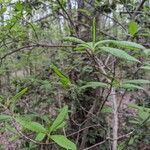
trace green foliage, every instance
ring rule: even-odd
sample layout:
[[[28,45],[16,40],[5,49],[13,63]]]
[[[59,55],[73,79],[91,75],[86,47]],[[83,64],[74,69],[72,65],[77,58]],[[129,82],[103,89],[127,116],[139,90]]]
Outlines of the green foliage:
[[[94,45],[96,41],[96,19],[94,17],[93,21],[92,30],[93,42]]]
[[[7,121],[11,119],[12,118],[8,115],[1,114],[0,117],[0,122]]]
[[[142,107],[144,106],[139,106],[135,104],[129,104],[128,106],[131,108],[135,109],[135,111],[136,109],[138,113],[137,114],[136,118],[134,118],[134,120],[129,121],[132,123],[133,123],[141,125],[146,121],[148,123],[150,120],[150,109],[148,108]]]
[[[127,83],[140,84],[140,85],[143,84],[150,84],[150,80],[138,79],[134,80],[124,80],[123,83]]]
[[[146,70],[150,70],[150,66],[143,66],[139,68]]]
[[[20,117],[15,118],[16,121],[26,129],[30,130],[34,132],[41,133],[46,133],[47,132],[45,128],[40,124],[36,122],[30,121]]]
[[[150,54],[150,49],[145,49],[144,52],[146,55],[147,56],[149,56]]]
[[[59,78],[60,78],[60,81],[64,87],[67,87],[71,85],[71,81],[70,81],[69,77],[68,77],[61,72],[53,63],[51,66],[51,67]]]
[[[65,137],[66,136],[60,135],[53,135],[49,137],[56,143],[62,147],[69,150],[77,150],[76,145]]]
[[[23,7],[22,3],[21,2],[17,2],[15,6],[15,10],[20,11],[22,11]]]
[[[108,87],[108,84],[107,83],[97,82],[87,82],[85,85],[80,87],[80,88],[78,89],[83,90],[87,88],[91,88],[95,89],[99,87],[106,87],[104,88]]]
[[[64,121],[67,116],[68,112],[68,106],[64,106],[61,111],[57,117],[54,121],[52,125],[51,124],[49,130],[50,134],[51,132],[56,130],[62,127],[63,124],[64,126]]]
[[[10,108],[13,112],[16,104],[20,99],[27,91],[29,89],[25,88],[22,90],[14,96],[9,100],[6,102],[8,107],[9,105],[10,107]]]
[[[55,143],[64,148],[72,150],[76,150],[76,145],[65,137],[66,136],[60,135],[51,135],[51,133],[52,133],[59,129],[64,127],[65,123],[65,120],[67,116],[68,112],[68,106],[64,106],[61,110],[57,117],[53,122],[52,124],[47,124],[48,128],[47,130],[44,126],[37,122],[33,121],[30,120],[25,117],[21,116],[21,117],[16,116],[15,118],[13,115],[13,118],[9,115],[0,115],[0,121],[7,121],[11,119],[13,119],[23,127],[23,129],[26,129],[36,133],[36,137],[35,140],[41,142],[47,136],[55,142]]]
[[[114,111],[113,106],[109,100],[113,100],[111,90],[115,88],[117,100],[119,106],[118,111],[120,120],[118,126],[119,130],[123,137],[118,137],[118,150],[129,149],[142,149],[146,149],[150,140],[147,135],[149,127],[149,93],[147,93],[150,84],[148,71],[150,70],[148,42],[149,36],[148,13],[149,9],[148,2],[143,3],[140,11],[134,12],[141,2],[125,0],[116,2],[111,4],[107,1],[101,0],[92,1],[92,4],[80,0],[76,2],[64,0],[52,1],[47,0],[43,1],[39,0],[23,1],[0,0],[0,56],[1,60],[0,69],[0,108],[1,112],[0,119],[0,133],[1,131],[0,139],[6,139],[2,144],[6,142],[10,144],[20,143],[14,149],[28,150],[33,149],[67,149],[76,150],[81,143],[84,136],[84,128],[89,131],[86,137],[86,143],[83,149],[87,149],[91,146],[96,146],[92,149],[101,149],[106,150],[111,148],[114,138],[110,143],[106,136],[111,134],[113,126],[109,123],[114,121],[112,115]],[[134,100],[136,105],[127,108],[126,94],[132,95],[129,100]],[[76,141],[76,145],[68,139],[68,134],[73,133],[73,141]],[[57,116],[55,110],[64,105],[65,105]],[[68,111],[68,106],[71,106],[69,121],[67,121]],[[22,140],[18,131],[28,139]],[[78,37],[66,37],[62,43],[63,37],[71,35]],[[8,146],[4,147],[0,145],[0,149],[9,149]],[[96,100],[98,101],[94,110],[93,105]],[[86,124],[87,119],[90,119],[88,128]],[[98,147],[96,142],[103,142]],[[132,130],[131,138],[127,136]],[[59,135],[63,133],[65,127],[65,135]],[[139,107],[136,103],[144,105]],[[133,12],[133,17],[128,12]],[[122,10],[128,8],[127,12]],[[91,108],[93,112],[89,115]],[[101,127],[94,127],[98,124]],[[101,109],[101,113],[96,111]],[[20,128],[15,129],[15,125]],[[56,148],[57,144],[61,148]],[[58,85],[62,84],[63,88]],[[130,41],[123,41],[126,39]]]
[[[124,79],[120,85],[119,87],[126,89],[135,89],[144,90],[143,86],[142,88],[141,85],[142,83],[142,85],[145,84],[150,84],[150,81],[148,80],[140,79],[130,80],[126,80]]]
[[[135,21],[130,21],[128,25],[128,29],[129,35],[130,33],[133,37],[137,32],[138,30],[138,26],[137,23]]]
[[[101,47],[99,48],[101,52],[101,49],[103,51],[111,54],[119,58],[121,58],[127,60],[137,62],[141,62],[135,58],[132,56],[131,56],[124,51],[119,49],[107,47]]]
[[[44,133],[38,133],[35,139],[35,140],[40,142],[41,141],[45,138],[46,134]]]
[[[103,113],[108,113],[109,114],[113,112],[113,109],[109,106],[104,106],[101,111]]]
[[[122,48],[129,49],[133,50],[131,49],[136,50],[140,50],[145,49],[145,47],[141,45],[134,42],[127,41],[123,41],[111,40],[102,40],[104,41],[100,41],[95,44],[95,47],[99,47],[101,45],[110,44],[114,44],[112,45]]]
[[[120,85],[121,88],[128,89],[137,89],[144,90],[142,87],[134,84],[126,83],[124,83]]]
[[[26,93],[28,89],[26,88],[25,88],[22,90],[10,99],[10,102],[14,104],[14,103],[18,102],[16,101],[18,100]]]

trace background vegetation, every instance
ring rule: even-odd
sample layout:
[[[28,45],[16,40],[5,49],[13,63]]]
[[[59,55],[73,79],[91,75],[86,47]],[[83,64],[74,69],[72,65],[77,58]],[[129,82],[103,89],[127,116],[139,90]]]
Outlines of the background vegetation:
[[[150,107],[150,77],[149,73],[150,69],[150,7],[150,0],[42,0],[0,0],[0,149],[9,150],[52,150],[63,149],[76,150],[76,149],[85,150],[150,150]]]

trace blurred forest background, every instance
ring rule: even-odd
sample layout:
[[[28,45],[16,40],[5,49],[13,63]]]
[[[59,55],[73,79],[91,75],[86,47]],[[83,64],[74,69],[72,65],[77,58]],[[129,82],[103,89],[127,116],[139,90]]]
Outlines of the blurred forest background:
[[[0,0],[0,150],[57,150],[61,149],[76,150],[150,150],[150,56],[150,0]]]

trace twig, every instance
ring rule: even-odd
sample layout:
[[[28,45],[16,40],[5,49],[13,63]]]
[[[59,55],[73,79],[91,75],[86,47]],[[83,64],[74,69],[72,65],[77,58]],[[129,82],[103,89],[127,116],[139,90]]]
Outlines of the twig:
[[[102,125],[98,124],[96,125],[91,125],[81,129],[76,132],[72,133],[66,136],[68,137],[79,133],[80,132],[81,132],[86,129],[97,127],[99,127],[99,126],[105,130],[106,130]]]
[[[90,150],[91,148],[91,150],[95,147],[100,145],[106,142],[107,140],[107,139],[103,141],[95,144],[87,148],[83,149],[84,150]]]
[[[81,139],[80,149],[83,150],[83,149],[85,145],[88,132],[88,129],[90,128],[86,128],[83,132],[82,141]],[[94,99],[96,100],[93,102],[93,104],[86,117],[89,118],[92,113],[93,115],[93,113],[98,105],[97,106],[98,99]],[[90,122],[90,120],[87,120],[86,124],[85,122],[85,126],[89,126]]]
[[[132,19],[135,19],[136,16],[138,11],[139,11],[147,0],[142,0],[141,2],[137,7],[132,16]]]
[[[70,21],[70,23],[73,27],[75,31],[77,37],[78,37],[78,33],[76,32],[76,28],[71,18],[67,12],[62,5],[59,0],[56,0],[59,5],[64,12],[67,16],[69,21]]]
[[[22,50],[26,50],[24,49],[29,50],[30,50],[37,47],[43,47],[50,48],[63,47],[67,48],[68,47],[75,47],[75,45],[54,45],[38,43],[39,44],[35,44],[24,46],[20,48],[14,50],[5,54],[5,55],[0,58],[0,64],[2,64],[2,62],[6,57],[11,55]]]

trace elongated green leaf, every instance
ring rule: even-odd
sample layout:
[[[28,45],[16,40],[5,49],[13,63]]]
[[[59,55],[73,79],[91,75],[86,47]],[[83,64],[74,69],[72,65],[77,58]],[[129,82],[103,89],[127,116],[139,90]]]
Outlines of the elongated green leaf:
[[[143,109],[144,110],[139,110],[138,114],[140,118],[144,121],[149,118],[147,117],[150,117],[150,112],[146,111]]]
[[[127,83],[140,84],[150,84],[150,80],[138,79],[134,80],[124,80],[123,83]]]
[[[94,51],[95,48],[93,43],[91,42],[87,42],[88,47],[87,48],[93,51]]]
[[[69,77],[68,77],[61,72],[53,63],[51,66],[51,67],[60,79],[60,82],[65,86],[70,86],[71,85],[71,81],[70,81]]]
[[[135,124],[139,124],[139,121],[133,120],[129,120],[130,123]]]
[[[11,110],[13,113],[15,106],[15,105],[20,99],[27,91],[29,89],[25,88],[22,90],[10,99],[7,103],[8,107],[9,105]]]
[[[6,7],[2,7],[0,10],[0,15],[1,15],[5,12],[7,11]]]
[[[21,2],[17,2],[15,8],[16,10],[21,11],[23,8],[23,6]]]
[[[124,41],[110,40],[102,40],[104,41],[100,41],[95,44],[95,48],[96,47],[100,45],[108,44],[112,44],[117,46],[121,48],[131,49],[135,50],[133,49],[145,49],[145,47],[139,44],[132,42],[128,41]]]
[[[87,9],[79,9],[78,7],[78,12],[80,12],[88,16],[91,16],[91,11]]]
[[[63,122],[58,126],[57,127],[55,130],[63,128],[66,124],[66,121]]]
[[[10,102],[12,103],[16,103],[17,101],[18,100],[26,93],[28,89],[26,88],[25,88],[22,90],[14,96],[12,97]]]
[[[55,131],[64,121],[67,116],[68,112],[68,106],[64,106],[61,111],[57,117],[54,121],[50,128],[49,132]]]
[[[56,143],[60,146],[68,150],[77,150],[76,145],[71,141],[64,136],[62,135],[51,135],[50,138]]]
[[[78,38],[74,37],[66,37],[65,36],[64,41],[67,41],[75,43],[81,44],[84,43],[82,44],[86,43],[82,40]]]
[[[83,86],[78,89],[82,90],[90,87],[91,88],[95,89],[99,87],[108,87],[108,84],[100,82],[87,82],[86,85]]]
[[[35,139],[37,141],[41,141],[45,138],[46,134],[44,133],[38,133]]]
[[[77,49],[78,48],[91,49],[95,48],[93,47],[93,43],[92,42],[88,42],[83,44],[78,44],[78,45]]]
[[[73,49],[77,51],[82,51],[86,49],[87,48],[79,46],[75,48]]]
[[[137,104],[130,103],[129,102],[128,107],[133,108],[138,110],[142,110],[150,113],[150,108],[147,108],[142,106],[138,106]]]
[[[95,43],[96,39],[96,21],[95,16],[93,20],[92,31],[93,41],[93,45]]]
[[[125,89],[137,89],[144,90],[142,87],[137,85],[131,84],[127,83],[129,84],[126,83],[125,84],[121,84],[123,85],[119,86]]]
[[[14,119],[17,121],[21,126],[22,124],[22,128],[23,127],[34,132],[41,133],[46,133],[47,132],[45,128],[40,124],[36,122],[29,121],[25,119],[19,117]]]
[[[150,49],[145,49],[144,52],[147,56],[150,56]]]
[[[104,106],[101,111],[103,113],[112,113],[113,111],[113,109],[109,106]]]
[[[0,123],[2,121],[6,121],[11,119],[11,116],[2,114],[0,116]]]
[[[143,66],[139,68],[146,70],[150,70],[150,66]]]
[[[128,26],[128,30],[129,34],[131,34],[133,36],[137,33],[138,27],[137,23],[134,21],[130,21],[132,22],[129,22]]]
[[[129,55],[129,54],[122,50],[114,48],[106,47],[100,47],[101,50],[111,54],[119,58],[120,58],[131,61],[140,62],[140,61],[133,57]]]
[[[139,122],[140,123],[141,123],[146,120],[149,121],[147,119],[149,118],[150,121],[150,108],[142,107],[144,106],[139,106],[135,104],[129,104],[127,105],[131,108],[137,109],[139,118],[141,119],[139,120],[138,118]],[[142,122],[140,121],[142,118]]]

